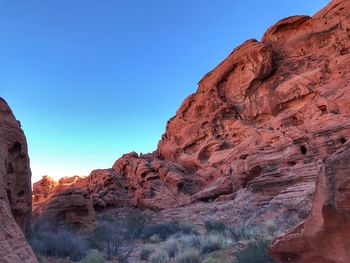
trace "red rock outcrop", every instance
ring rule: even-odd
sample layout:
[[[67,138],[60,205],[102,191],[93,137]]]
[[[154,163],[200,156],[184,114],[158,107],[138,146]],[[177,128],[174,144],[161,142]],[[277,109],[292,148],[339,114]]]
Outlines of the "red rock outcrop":
[[[43,176],[41,180],[33,184],[33,193],[32,191],[33,197],[33,203],[34,205],[47,200],[50,195],[58,190],[56,188],[59,184],[55,179],[49,176]]]
[[[150,208],[156,210],[177,207],[199,202],[209,203],[216,200],[226,213],[232,213],[231,222],[259,212],[261,219],[265,216],[280,218],[296,215],[300,221],[300,211],[307,213],[310,209],[321,160],[340,149],[350,137],[350,67],[350,39],[349,0],[332,2],[324,9],[312,17],[304,16],[294,16],[282,20],[267,30],[261,41],[249,40],[238,47],[221,63],[200,81],[197,92],[186,98],[174,117],[169,120],[165,131],[154,153],[139,156],[134,153],[125,155],[115,163],[111,169],[94,171],[80,186],[87,189],[95,208],[130,205]]]
[[[29,166],[29,160],[27,150],[26,140],[18,121],[16,120],[6,102],[0,97],[0,261],[5,263],[24,262],[32,263],[37,261],[30,247],[26,241],[23,233],[27,228],[31,218],[31,174]]]
[[[345,263],[350,262],[350,183],[349,175],[350,173],[350,143],[345,143],[344,148],[327,158],[320,174],[313,202],[313,207],[309,218],[297,226],[293,229],[288,231],[274,241],[270,250],[270,252],[274,257],[282,262],[315,263]]]
[[[41,180],[33,184],[33,215],[36,216],[41,215],[47,220],[53,222],[64,221],[70,224],[81,225],[87,226],[95,220],[95,211],[92,198],[87,190],[88,186],[86,177],[82,176],[64,177],[57,181],[49,176],[44,176]]]
[[[38,208],[34,210],[34,215],[39,214],[47,220],[53,224],[61,222],[65,222],[70,224],[87,226],[93,222],[95,218],[95,212],[91,198],[90,198],[86,189],[71,188],[71,189],[62,190],[58,191],[51,196],[47,201],[44,206],[38,206]]]
[[[203,180],[204,190],[219,181],[228,174],[232,180],[234,190],[240,189],[236,199],[243,207],[249,199],[249,206],[256,204],[260,207],[268,205],[286,205],[288,209],[295,210],[303,207],[298,203],[309,203],[309,199],[314,190],[316,178],[319,172],[318,161],[339,149],[350,136],[350,121],[349,68],[350,56],[348,48],[350,44],[349,33],[349,1],[333,1],[329,6],[312,17],[296,16],[284,19],[273,26],[266,32],[261,42],[250,40],[238,47],[218,66],[200,81],[198,91],[186,99],[174,117],[168,123],[166,131],[158,145],[159,158],[175,162],[192,171],[193,176]],[[226,190],[213,197],[227,193]]]

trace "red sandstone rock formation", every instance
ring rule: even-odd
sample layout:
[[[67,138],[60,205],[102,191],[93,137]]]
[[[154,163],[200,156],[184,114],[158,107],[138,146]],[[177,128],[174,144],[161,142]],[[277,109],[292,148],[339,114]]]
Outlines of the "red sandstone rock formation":
[[[267,30],[261,41],[249,40],[238,47],[221,63],[200,81],[197,92],[186,98],[174,117],[167,124],[166,131],[159,142],[157,150],[153,153],[139,156],[135,153],[126,154],[114,164],[111,169],[94,171],[89,177],[69,186],[86,188],[96,209],[112,206],[140,206],[156,210],[184,206],[192,203],[216,201],[223,210],[222,216],[234,222],[259,211],[259,218],[269,217],[282,219],[310,209],[321,160],[340,149],[350,137],[350,94],[349,90],[350,68],[350,38],[349,1],[335,1],[312,17],[296,16],[283,19]]]
[[[90,198],[86,189],[71,188],[71,189],[62,190],[58,191],[51,196],[47,201],[44,206],[38,206],[38,209],[34,209],[34,215],[39,214],[47,220],[53,224],[61,222],[66,222],[70,224],[80,225],[87,226],[93,222],[95,218],[95,212],[92,201]]]
[[[64,177],[57,182],[51,176],[44,176],[41,180],[33,184],[33,215],[36,216],[40,215],[51,222],[60,221],[64,221],[70,224],[83,225],[88,225],[94,221],[95,217],[95,210],[93,204],[93,199],[89,194],[86,188],[88,187],[87,178],[82,176]]]
[[[327,158],[320,174],[315,195],[313,201],[313,207],[310,215],[308,219],[291,230],[288,231],[274,241],[272,245],[270,253],[277,259],[283,262],[314,263],[346,263],[350,262],[350,184],[349,176],[350,172],[350,143],[345,143],[344,148]]]
[[[41,180],[33,184],[33,193],[32,191],[33,199],[33,203],[34,205],[44,201],[46,201],[50,194],[57,191],[56,187],[60,184],[51,177],[49,176],[43,176]]]
[[[31,218],[31,174],[29,166],[29,160],[27,150],[26,140],[18,121],[16,120],[6,102],[0,97],[0,261],[4,263],[25,262],[31,263],[37,261],[30,247],[26,241],[22,231],[26,231]]]

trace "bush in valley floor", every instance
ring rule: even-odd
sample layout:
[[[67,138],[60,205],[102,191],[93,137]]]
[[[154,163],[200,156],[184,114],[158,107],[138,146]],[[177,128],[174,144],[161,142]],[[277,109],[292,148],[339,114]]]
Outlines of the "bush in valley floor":
[[[205,256],[211,252],[225,248],[234,244],[233,240],[221,233],[209,233],[204,235],[192,234],[183,234],[179,233],[169,237],[167,240],[154,245],[147,244],[141,249],[140,256],[142,260],[152,259],[153,258],[152,262],[161,263],[155,260],[158,258],[164,258],[159,256],[165,253],[167,257],[174,260],[174,262],[185,263],[192,263],[200,262],[200,258]]]
[[[216,222],[211,221],[205,224],[206,233],[199,235],[195,230],[191,233],[178,233],[171,235],[168,233],[172,231],[164,231],[168,234],[159,239],[157,244],[147,244],[141,249],[140,258],[144,260],[152,259],[152,262],[160,263],[164,257],[164,252],[172,262],[188,263],[206,260],[208,256],[214,252],[232,247],[240,240],[249,240],[251,241],[245,250],[240,252],[240,260],[245,260],[251,253],[252,257],[262,257],[261,263],[274,262],[265,260],[272,260],[267,254],[266,246],[270,242],[278,232],[277,226],[273,221],[260,225],[247,224],[240,227],[227,227],[224,223],[216,221]],[[154,231],[152,233],[158,233],[162,231]],[[163,224],[158,228],[163,229]],[[243,263],[250,261],[241,261]],[[179,227],[182,228],[181,223]],[[167,235],[168,237],[164,240]]]
[[[202,263],[230,263],[234,262],[231,255],[230,254],[229,255],[227,250],[221,250],[211,253],[204,258],[201,262]]]
[[[130,213],[122,218],[116,218],[106,215],[100,215],[93,229],[79,232],[62,224],[58,224],[58,228],[54,229],[45,218],[40,218],[33,223],[32,231],[28,238],[29,241],[32,246],[35,253],[46,257],[65,258],[75,261],[84,260],[81,262],[92,263],[104,262],[104,256],[108,257],[117,256],[120,262],[125,262],[128,257],[132,252],[134,248],[136,239],[140,238],[143,229],[149,218],[140,213]],[[99,253],[90,254],[93,249],[100,251]]]
[[[56,230],[45,229],[40,229],[39,231],[32,234],[28,240],[36,254],[47,256],[62,258],[69,258],[74,261],[78,261],[84,258],[89,250],[88,246],[86,242],[83,238],[67,228],[61,227]]]
[[[274,221],[269,221],[265,223],[257,225],[258,224],[253,224],[231,227],[227,227],[225,232],[235,241],[237,242],[241,240],[245,240],[264,239],[271,240],[275,238],[280,232],[281,231],[281,227],[277,225],[278,224]]]
[[[241,251],[239,251],[236,255],[237,263],[257,263],[255,262],[264,263],[276,263],[268,254],[268,247],[271,241],[267,240],[256,240],[258,241],[251,242]]]
[[[153,263],[167,263],[169,262],[169,258],[166,252],[159,250],[158,250],[153,253],[152,254],[149,259],[150,262]]]
[[[141,250],[139,254],[141,260],[148,260],[150,256],[154,251],[155,249],[153,245],[145,244],[147,245],[144,245],[141,249]]]
[[[196,233],[196,231],[193,227],[193,226],[186,224],[181,224],[177,222],[168,222],[170,223],[154,224],[146,225],[143,230],[142,233],[142,238],[146,240],[148,240],[154,237],[158,237],[159,239],[163,241],[167,239],[168,237],[177,233],[186,234]]]
[[[81,261],[79,262],[82,263],[105,263],[105,257],[103,252],[96,250],[90,250],[89,254]]]
[[[219,221],[209,221],[205,222],[206,233],[200,235],[192,225],[173,222],[159,224],[149,223],[150,219],[142,213],[130,213],[123,217],[114,217],[107,214],[99,214],[93,228],[87,229],[83,232],[78,232],[63,225],[51,230],[45,221],[33,225],[33,232],[29,240],[36,254],[50,257],[65,258],[86,263],[97,263],[104,262],[105,258],[117,257],[120,262],[125,262],[134,250],[136,245],[143,240],[144,245],[139,252],[140,259],[155,263],[159,263],[171,261],[181,263],[195,263],[199,260],[204,260],[213,252],[232,247],[240,240],[272,239],[276,231],[276,226],[273,222],[269,222],[264,225],[258,225],[246,224],[241,227],[232,228]],[[247,254],[261,252],[260,245],[255,247],[248,247]],[[99,252],[94,254],[90,251]]]
[[[106,251],[107,258],[114,256],[118,257],[120,262],[126,262],[128,258],[133,251],[135,247],[135,241],[140,238],[144,228],[148,222],[149,218],[141,213],[131,213],[124,217],[120,219],[116,219],[112,217],[104,215],[99,217],[96,224],[95,228],[89,233],[88,237],[89,245],[93,248]]]
[[[200,263],[201,261],[199,250],[191,248],[193,249],[187,249],[177,254],[174,260],[175,263]]]
[[[204,226],[207,232],[218,232],[220,233],[225,232],[226,228],[225,222],[219,221],[209,220],[211,221],[206,221],[204,222]]]
[[[208,254],[215,251],[220,250],[220,249],[225,247],[224,241],[225,239],[225,237],[221,235],[209,234],[211,235],[208,235],[204,238],[203,239],[200,250],[201,252],[201,254]]]

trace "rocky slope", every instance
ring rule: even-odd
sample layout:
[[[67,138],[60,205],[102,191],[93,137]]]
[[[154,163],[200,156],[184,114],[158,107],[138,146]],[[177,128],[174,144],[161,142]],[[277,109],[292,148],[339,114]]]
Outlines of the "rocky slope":
[[[282,262],[289,262],[310,263],[314,262],[323,263],[330,263],[334,262],[341,263],[345,263],[350,262],[350,185],[349,177],[350,171],[350,143],[346,143],[344,147],[328,158],[320,171],[317,187],[313,201],[313,207],[309,218],[281,236],[272,244],[271,250],[271,254]]]
[[[1,97],[0,99],[0,257],[0,261],[5,263],[22,262],[37,262],[37,261],[30,247],[27,243],[23,234],[29,226],[31,215],[31,176],[26,140],[19,123],[15,118],[7,104]]]
[[[72,189],[86,189],[96,211],[111,206],[134,206],[164,211],[159,214],[186,217],[195,217],[192,207],[197,207],[201,213],[214,214],[228,223],[239,224],[252,217],[257,221],[272,219],[283,221],[293,218],[297,223],[307,216],[312,204],[312,197],[323,159],[341,149],[350,137],[350,67],[350,0],[335,0],[312,17],[306,16],[294,16],[283,19],[267,30],[261,41],[250,39],[238,47],[221,63],[200,81],[197,92],[186,98],[174,117],[170,119],[156,151],[147,155],[127,154],[115,162],[111,169],[93,171],[90,176],[77,180],[65,187]],[[39,200],[41,195],[48,196],[36,204],[39,213],[61,189],[59,184],[45,193],[35,186],[34,200]],[[59,211],[62,207],[49,205]]]

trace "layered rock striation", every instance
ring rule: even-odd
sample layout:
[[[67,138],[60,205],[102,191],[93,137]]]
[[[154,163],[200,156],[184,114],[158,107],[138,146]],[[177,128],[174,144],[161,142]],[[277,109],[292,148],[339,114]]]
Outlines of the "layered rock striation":
[[[18,121],[14,117],[12,111],[4,100],[0,97],[0,256],[1,262],[7,263],[20,262],[31,263],[37,262],[32,250],[27,243],[23,233],[27,231],[30,223],[32,206],[31,195],[31,176],[26,140],[23,132]]]

